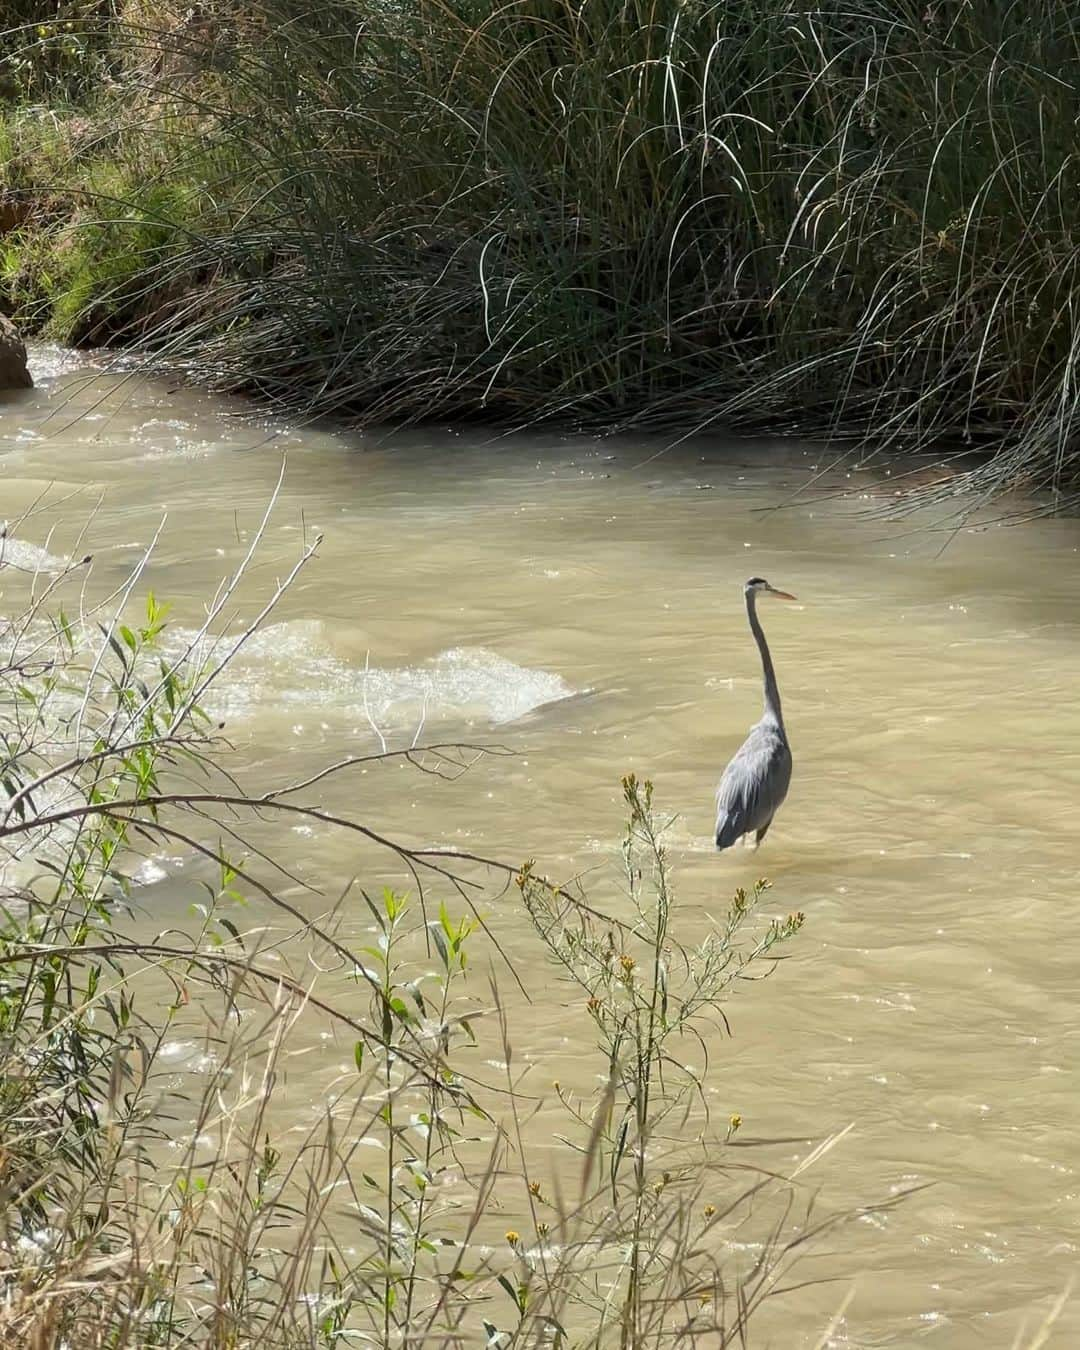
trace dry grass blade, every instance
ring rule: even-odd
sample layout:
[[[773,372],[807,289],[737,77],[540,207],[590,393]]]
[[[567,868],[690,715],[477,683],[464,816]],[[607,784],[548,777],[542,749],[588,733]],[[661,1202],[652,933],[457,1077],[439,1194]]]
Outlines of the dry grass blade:
[[[1074,1282],[1070,1281],[1054,1302],[1041,1323],[1036,1329],[1030,1340],[1025,1339],[1023,1328],[1018,1334],[1012,1350],[1042,1350],[1049,1342],[1052,1330],[1071,1299]]]

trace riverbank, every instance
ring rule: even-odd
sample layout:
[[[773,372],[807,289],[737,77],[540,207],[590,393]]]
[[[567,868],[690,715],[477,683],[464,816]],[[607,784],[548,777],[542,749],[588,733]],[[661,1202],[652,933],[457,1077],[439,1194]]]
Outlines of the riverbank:
[[[704,6],[589,3],[572,10],[550,0],[493,8],[466,0],[392,7],[340,0],[301,18],[282,0],[178,8],[133,0],[107,19],[61,4],[56,19],[6,41],[19,55],[4,117],[3,276],[7,303],[25,328],[63,341],[135,345],[217,390],[251,392],[279,407],[373,424],[468,418],[680,433],[710,425],[868,437],[879,447],[976,446],[987,458],[958,485],[991,492],[1019,483],[1067,492],[1076,479],[1077,251],[1069,182],[1077,101],[1077,11],[1063,0],[1046,0],[1034,18],[1012,7],[841,4],[795,13],[788,4]]]

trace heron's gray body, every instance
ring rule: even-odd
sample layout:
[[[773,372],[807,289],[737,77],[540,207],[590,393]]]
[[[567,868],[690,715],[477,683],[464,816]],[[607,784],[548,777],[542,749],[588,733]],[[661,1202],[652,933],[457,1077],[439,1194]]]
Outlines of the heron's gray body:
[[[763,718],[752,730],[725,770],[717,792],[716,845],[718,849],[728,848],[743,836],[755,832],[759,843],[788,792],[792,769],[792,757],[783,729]]]
[[[783,720],[780,698],[770,654],[756,611],[756,596],[760,590],[791,598],[785,593],[776,591],[760,578],[752,578],[745,587],[748,620],[761,654],[764,680],[765,711],[724,771],[717,793],[716,847],[721,850],[729,847],[742,837],[754,834],[758,843],[763,838],[788,791],[792,770],[792,757]]]

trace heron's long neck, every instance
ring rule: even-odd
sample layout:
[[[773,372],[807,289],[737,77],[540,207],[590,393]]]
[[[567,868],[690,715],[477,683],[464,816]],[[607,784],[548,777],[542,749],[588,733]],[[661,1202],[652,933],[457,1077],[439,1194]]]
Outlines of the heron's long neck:
[[[764,682],[764,700],[765,716],[772,719],[783,730],[782,707],[774,669],[768,645],[756,611],[756,593],[751,589],[746,595],[746,605],[749,624],[760,652],[762,662]]]

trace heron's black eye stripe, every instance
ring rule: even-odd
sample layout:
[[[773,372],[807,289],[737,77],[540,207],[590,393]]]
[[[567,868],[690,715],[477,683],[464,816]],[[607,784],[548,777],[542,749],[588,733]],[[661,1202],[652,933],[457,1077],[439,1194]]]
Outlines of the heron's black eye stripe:
[[[749,586],[766,585],[768,584],[762,577],[752,577],[745,583]]]

